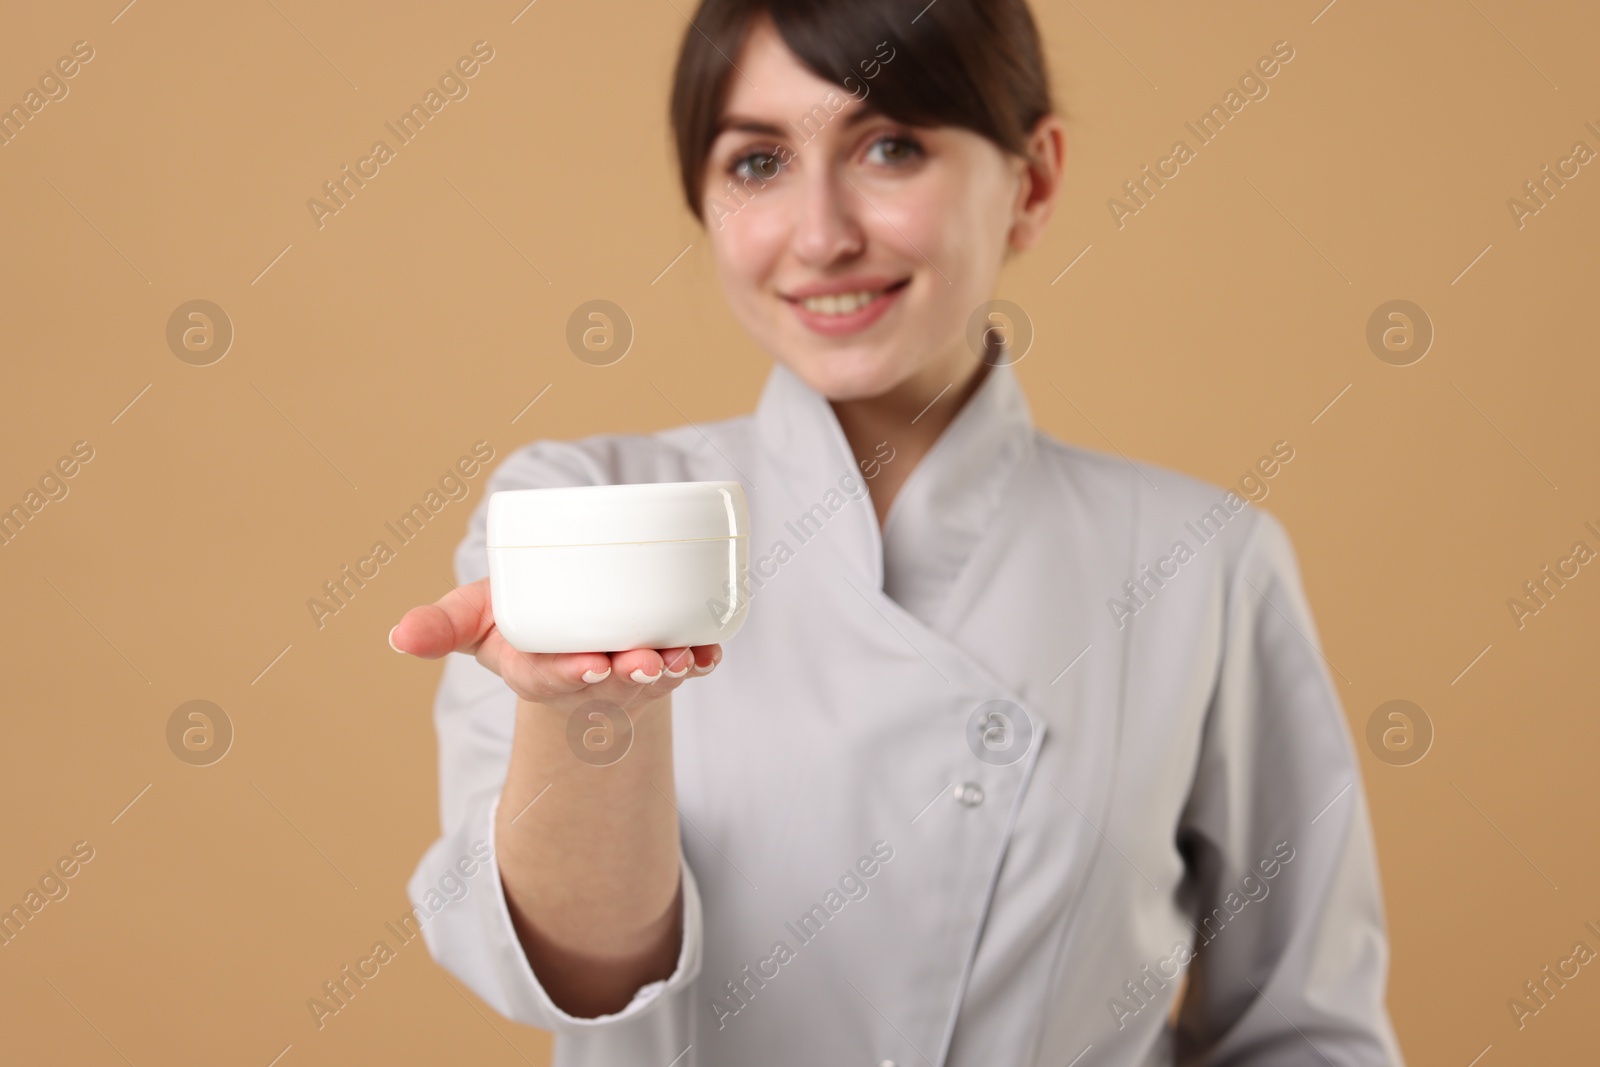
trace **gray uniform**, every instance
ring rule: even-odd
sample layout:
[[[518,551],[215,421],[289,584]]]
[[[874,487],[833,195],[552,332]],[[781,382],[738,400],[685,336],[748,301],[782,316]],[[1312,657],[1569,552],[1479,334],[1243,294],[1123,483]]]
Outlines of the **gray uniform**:
[[[744,482],[751,504],[751,613],[714,674],[689,680],[672,698],[683,861],[684,943],[673,975],[643,988],[618,1015],[580,1020],[557,1009],[532,973],[513,931],[494,860],[459,862],[488,842],[510,749],[515,696],[467,655],[449,656],[436,703],[443,833],[419,865],[408,889],[433,957],[507,1018],[555,1031],[558,1066],[1040,1065],[1049,1067],[1189,1063],[1318,1067],[1402,1063],[1384,1006],[1388,945],[1369,820],[1352,744],[1282,525],[1235,494],[1157,467],[1070,448],[1036,431],[1014,370],[997,366],[905,483],[880,534],[865,479],[825,398],[776,365],[753,415],[647,435],[533,443],[506,457],[488,489],[715,479]],[[455,558],[462,583],[486,575],[483,504]],[[1186,982],[1186,1008],[1174,1026],[1170,1008]]]

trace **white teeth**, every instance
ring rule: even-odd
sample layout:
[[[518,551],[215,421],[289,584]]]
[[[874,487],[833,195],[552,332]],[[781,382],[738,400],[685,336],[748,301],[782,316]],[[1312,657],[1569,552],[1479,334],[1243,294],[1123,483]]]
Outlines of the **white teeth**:
[[[852,293],[834,294],[802,299],[801,303],[809,312],[827,315],[841,315],[853,313],[877,298],[882,291],[861,291]]]

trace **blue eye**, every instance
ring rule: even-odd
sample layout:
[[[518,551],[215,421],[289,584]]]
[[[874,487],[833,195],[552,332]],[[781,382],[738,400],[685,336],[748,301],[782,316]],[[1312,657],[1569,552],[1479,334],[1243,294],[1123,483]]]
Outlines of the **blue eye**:
[[[729,174],[749,180],[770,181],[778,175],[783,165],[771,151],[755,151],[733,160],[729,168]]]

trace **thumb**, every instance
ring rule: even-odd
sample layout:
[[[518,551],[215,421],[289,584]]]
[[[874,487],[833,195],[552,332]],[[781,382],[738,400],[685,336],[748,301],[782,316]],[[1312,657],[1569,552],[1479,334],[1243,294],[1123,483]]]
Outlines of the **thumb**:
[[[474,652],[494,628],[488,580],[484,578],[451,591],[434,603],[410,609],[389,633],[389,644],[398,651],[430,659],[439,658],[453,651]]]

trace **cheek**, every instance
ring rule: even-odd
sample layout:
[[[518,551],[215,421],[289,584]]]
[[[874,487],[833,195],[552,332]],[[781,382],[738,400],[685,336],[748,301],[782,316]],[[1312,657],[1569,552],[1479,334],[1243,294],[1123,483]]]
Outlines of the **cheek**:
[[[750,202],[735,215],[724,218],[720,229],[713,228],[708,231],[717,271],[726,293],[734,300],[755,302],[768,297],[789,240],[789,223],[775,197]]]
[[[930,241],[937,241],[960,271],[988,276],[1002,253],[1009,226],[1011,199],[1003,174],[983,160],[962,160],[940,172],[937,182],[931,182],[923,208],[928,217],[924,224],[935,231],[926,235]],[[940,267],[950,274],[952,270],[941,262]]]
[[[1009,173],[995,168],[985,167],[972,177],[973,195],[966,201],[968,234],[970,242],[967,252],[973,265],[981,264],[984,272],[997,271],[1004,262],[1008,247],[1017,190]]]
[[[963,187],[957,174],[915,184],[889,206],[881,206],[893,227],[873,212],[873,239],[895,249],[900,260],[920,270],[924,280],[923,304],[914,320],[932,342],[964,331],[968,316],[992,295],[990,290],[1003,249],[1007,215],[996,213],[993,196],[975,196],[972,186]]]
[[[893,250],[899,260],[926,268],[929,260],[952,279],[951,261],[958,253],[965,221],[950,216],[951,208],[958,208],[946,183],[930,176],[889,194],[869,193],[870,205],[864,203],[858,217],[872,244]]]
[[[762,216],[758,207],[752,204],[743,209],[737,217],[725,219],[722,230],[708,230],[714,265],[720,288],[731,312],[747,333],[758,339],[770,337],[778,314],[784,310],[772,292],[786,239],[776,219]]]

